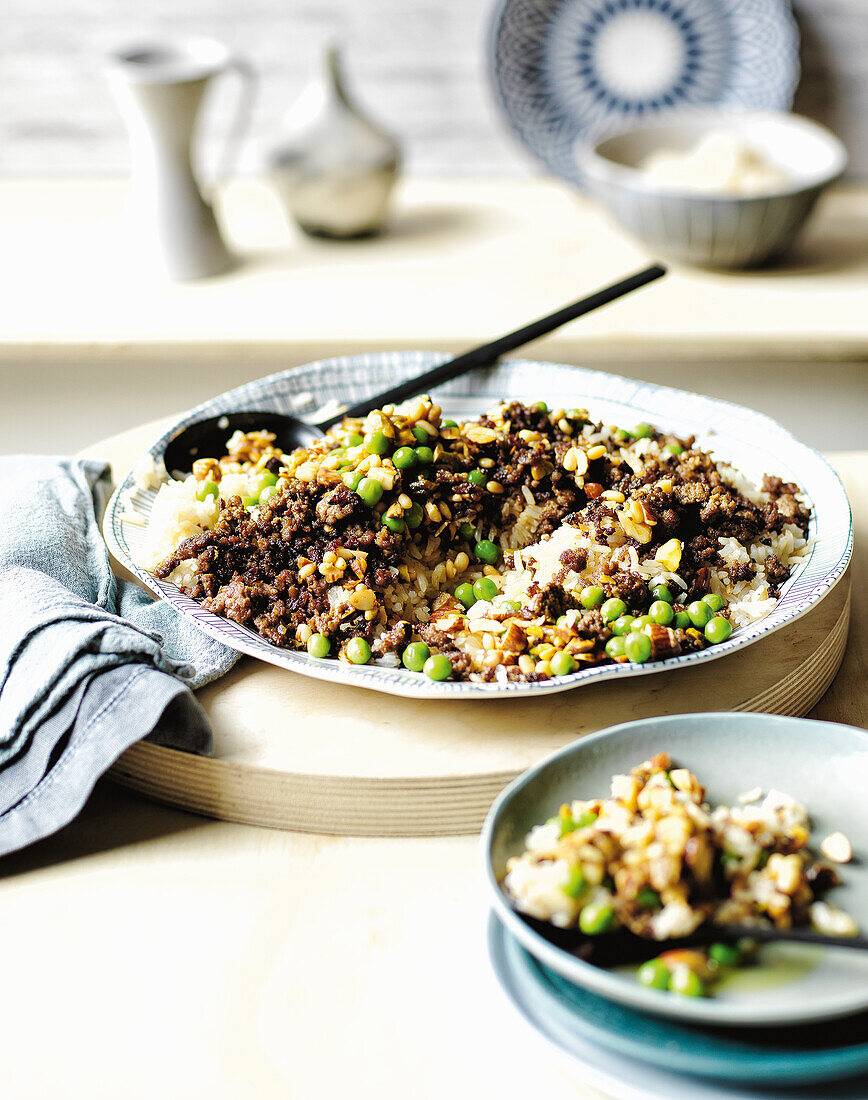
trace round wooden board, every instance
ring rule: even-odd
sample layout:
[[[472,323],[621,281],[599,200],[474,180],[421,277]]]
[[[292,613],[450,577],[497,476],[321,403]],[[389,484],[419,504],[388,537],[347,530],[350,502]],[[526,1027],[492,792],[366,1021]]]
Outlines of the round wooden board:
[[[699,711],[751,710],[802,716],[814,706],[830,685],[845,655],[850,611],[850,571],[815,608],[797,621],[741,651],[705,665],[581,688],[538,699],[435,701],[412,700],[310,679],[245,657],[227,676],[197,693],[214,730],[214,755],[201,757],[142,742],[129,749],[110,770],[111,778],[156,800],[219,819],[272,827],[340,835],[415,836],[460,834],[478,831],[492,800],[509,781],[540,758],[585,733],[640,717]],[[152,423],[87,449],[87,457],[108,458],[118,473],[128,468],[168,422]]]
[[[391,697],[342,685],[328,685],[246,658],[228,675],[198,693],[214,727],[214,756],[199,757],[143,742],[122,755],[110,773],[115,780],[160,801],[222,819],[287,829],[350,835],[410,836],[458,834],[477,831],[494,796],[514,777],[538,759],[584,733],[639,717],[714,710],[753,710],[792,715],[805,715],[827,690],[843,659],[849,622],[850,584],[849,573],[810,614],[740,652],[709,664],[620,682],[588,686],[538,700],[422,701]]]

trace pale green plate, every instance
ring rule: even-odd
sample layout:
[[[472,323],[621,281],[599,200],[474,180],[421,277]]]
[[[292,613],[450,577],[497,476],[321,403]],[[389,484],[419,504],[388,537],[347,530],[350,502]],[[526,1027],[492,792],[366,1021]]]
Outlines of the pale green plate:
[[[667,751],[675,762],[692,770],[706,786],[710,803],[733,802],[739,794],[755,786],[777,787],[808,807],[817,844],[827,833],[842,830],[852,841],[857,858],[840,870],[843,883],[829,898],[852,914],[864,929],[868,924],[868,865],[865,861],[866,793],[868,789],[868,733],[847,726],[749,713],[711,713],[647,719],[612,727],[581,739],[543,760],[508,786],[493,805],[483,829],[483,853],[491,901],[497,915],[511,933],[541,964],[592,992],[652,1013],[712,1024],[770,1026],[840,1017],[868,1008],[868,954],[856,950],[831,948],[774,949],[757,970],[723,986],[713,999],[686,998],[640,986],[632,976],[598,968],[556,947],[534,930],[513,910],[500,885],[510,856],[521,852],[528,829],[551,816],[563,802],[607,794],[611,775],[627,771],[657,752]]]

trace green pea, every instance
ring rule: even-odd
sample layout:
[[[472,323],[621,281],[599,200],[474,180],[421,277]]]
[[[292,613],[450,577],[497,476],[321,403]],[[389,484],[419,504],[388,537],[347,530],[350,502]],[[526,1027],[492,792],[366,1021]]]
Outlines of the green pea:
[[[516,612],[521,610],[522,606],[520,602],[516,600],[506,600],[501,604],[502,608]]]
[[[609,639],[605,646],[605,650],[608,656],[613,659],[623,656],[625,653],[625,639],[620,636],[616,636]]]
[[[242,503],[245,508],[251,508],[257,506],[259,502],[258,496],[242,496]]]
[[[389,441],[386,435],[380,430],[374,430],[367,433],[364,438],[365,447],[369,454],[385,455],[389,448]]]
[[[459,529],[459,533],[462,538],[468,541],[475,541],[476,537],[476,528],[469,522],[461,522]]]
[[[651,657],[652,645],[651,640],[648,635],[640,631],[633,631],[625,638],[625,654],[631,662],[638,663],[644,663]]]
[[[713,612],[717,612],[723,609],[725,605],[725,601],[720,595],[712,593],[708,593],[701,598],[701,602],[705,603]]]
[[[741,951],[737,944],[725,943],[714,943],[709,946],[708,951],[709,957],[720,966],[731,967],[737,967],[741,959]]]
[[[706,626],[704,631],[706,639],[713,644],[719,644],[726,641],[730,636],[732,632],[732,626],[728,620],[719,616],[714,616]]]
[[[663,448],[662,453],[671,456],[677,456],[684,453],[684,448],[677,444],[669,444]]]
[[[650,438],[653,434],[653,428],[648,423],[640,423],[634,427],[631,431],[632,436],[637,439]]]
[[[634,619],[631,628],[631,632],[642,631],[647,626],[655,622],[649,614],[645,614]]]
[[[674,597],[669,587],[664,584],[659,584],[651,588],[651,595],[656,600],[663,601],[670,604],[674,603]]]
[[[350,471],[352,472],[345,473],[342,478],[343,484],[352,491],[356,491],[360,483],[364,477],[364,473],[359,471]]]
[[[597,586],[587,586],[582,589],[579,597],[581,605],[585,608],[590,610],[602,604],[606,598],[603,589]]]
[[[413,427],[413,434],[417,442],[423,444],[427,444],[431,437],[427,431],[420,426]]]
[[[556,626],[566,628],[568,621],[565,613],[557,618],[556,622]]]
[[[575,899],[581,896],[587,888],[587,882],[582,869],[580,866],[570,868],[568,880],[560,887],[567,896]]]
[[[687,613],[693,626],[700,630],[704,629],[707,624],[713,617],[713,612],[704,602],[698,601],[694,601],[687,606]]]
[[[362,477],[358,484],[356,491],[365,504],[372,508],[381,500],[384,491],[382,483],[372,478],[366,477]]]
[[[458,428],[458,423],[451,419],[446,419],[441,421],[441,428]]]
[[[437,681],[443,681],[449,678],[452,673],[452,665],[448,658],[442,654],[437,654],[429,657],[426,661],[423,668],[424,673],[431,679]]]
[[[586,828],[595,822],[598,818],[598,814],[590,810],[585,810],[575,821],[575,828]]]
[[[621,617],[626,612],[626,605],[623,600],[616,598],[610,598],[604,602],[600,608],[600,612],[605,622],[611,622]]]
[[[197,500],[204,502],[208,497],[219,498],[219,487],[214,481],[205,481],[198,489],[196,495]]]
[[[615,442],[622,446],[630,443],[632,439],[632,436],[630,432],[624,429],[617,429],[614,434],[614,438]]]
[[[485,473],[481,470],[475,469],[477,470],[471,470],[468,474],[468,479],[474,484],[481,487],[487,483],[488,479]]]
[[[485,577],[476,581],[473,586],[473,590],[478,600],[490,601],[497,595],[499,590],[497,584],[489,577]]]
[[[278,491],[275,485],[268,485],[262,489],[259,495],[259,504],[265,504],[270,499],[277,494]]]
[[[571,420],[585,420],[587,414],[587,410],[573,408],[567,411],[567,417]]]
[[[413,502],[410,508],[405,511],[404,518],[407,525],[411,530],[417,529],[420,525],[424,515],[422,507],[417,502]]]
[[[550,659],[550,664],[553,676],[567,676],[575,670],[576,664],[572,655],[563,650],[558,650]]]
[[[673,623],[673,627],[681,629],[687,629],[691,624],[690,615],[685,611],[680,611],[675,614]]]
[[[429,647],[423,642],[418,641],[409,643],[402,654],[402,662],[407,669],[416,672],[422,672],[424,666],[430,655]]]
[[[484,539],[477,542],[475,548],[475,554],[478,559],[488,564],[496,565],[500,558],[500,548],[490,540]]]
[[[400,533],[404,532],[406,525],[404,519],[400,517],[384,517],[383,523],[388,530],[394,533]]]
[[[419,465],[426,466],[431,465],[434,460],[434,452],[429,446],[420,446],[415,449],[415,457]]]
[[[611,628],[616,636],[623,636],[630,632],[634,620],[634,616],[627,614],[619,617],[611,624]]]
[[[548,412],[548,407],[545,401],[540,401],[531,406],[530,411],[534,413],[540,414],[544,414]]]
[[[579,914],[579,926],[582,932],[588,935],[597,935],[610,930],[615,922],[615,913],[611,905],[606,900],[597,902],[592,902],[584,907]]]
[[[348,642],[346,648],[346,656],[351,663],[358,664],[365,664],[371,659],[371,648],[369,643],[363,638],[359,637],[355,637]]]
[[[344,441],[345,445],[349,448],[361,446],[365,441],[364,436],[357,432],[351,432],[345,437]]]
[[[467,610],[475,603],[477,598],[474,590],[474,586],[470,583],[463,583],[456,588],[454,594]]]
[[[660,959],[652,959],[641,966],[637,974],[638,981],[644,986],[660,990],[668,990],[671,976],[669,969]]]
[[[704,983],[695,972],[686,966],[678,966],[672,972],[669,983],[669,990],[686,996],[701,997],[705,995],[706,991]]]
[[[417,464],[417,453],[412,447],[404,446],[397,449],[392,457],[392,460],[396,468],[403,470],[410,470]]]
[[[644,887],[638,893],[636,899],[637,903],[645,908],[659,909],[661,906],[661,902],[659,894],[649,887]]]
[[[649,606],[649,614],[654,623],[661,625],[669,625],[674,619],[674,612],[671,604],[662,600],[656,600]]]
[[[320,659],[327,657],[331,647],[329,638],[319,632],[312,634],[307,643],[307,652],[313,657]]]

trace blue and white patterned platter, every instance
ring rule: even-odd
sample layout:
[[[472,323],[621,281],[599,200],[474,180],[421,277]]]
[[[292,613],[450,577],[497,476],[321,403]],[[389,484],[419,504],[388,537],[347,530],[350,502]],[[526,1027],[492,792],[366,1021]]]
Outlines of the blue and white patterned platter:
[[[772,419],[744,408],[698,395],[570,366],[513,359],[453,381],[433,391],[447,415],[456,419],[477,416],[504,399],[545,400],[551,405],[587,407],[592,418],[615,424],[647,422],[680,435],[696,434],[698,441],[754,481],[771,472],[799,483],[814,504],[811,533],[815,545],[809,559],[789,581],[772,613],[755,624],[737,629],[727,642],[696,652],[645,665],[617,664],[588,669],[542,683],[481,684],[466,682],[435,682],[420,674],[376,665],[356,666],[275,647],[249,629],[208,612],[167,583],[159,581],[134,564],[144,538],[143,528],[124,521],[122,495],[132,491],[135,510],[147,518],[157,491],[137,489],[131,470],[123,480],[109,503],[102,529],[112,553],[151,589],[212,636],[243,653],[313,677],[416,698],[482,698],[550,694],[592,682],[654,673],[719,659],[788,624],[815,606],[844,574],[852,552],[852,523],[848,500],[838,476],[821,455],[801,443]],[[180,428],[201,419],[234,410],[258,409],[308,415],[328,400],[355,401],[384,390],[401,378],[419,374],[445,359],[441,354],[421,351],[376,353],[324,360],[257,380],[210,400],[185,415],[149,449],[149,455],[161,456],[168,440]]]
[[[514,135],[549,172],[581,185],[575,150],[578,143],[591,144],[603,135],[675,110],[701,106],[735,109],[788,109],[799,78],[798,31],[787,0],[501,0],[495,10],[490,41],[490,70],[497,100]]]

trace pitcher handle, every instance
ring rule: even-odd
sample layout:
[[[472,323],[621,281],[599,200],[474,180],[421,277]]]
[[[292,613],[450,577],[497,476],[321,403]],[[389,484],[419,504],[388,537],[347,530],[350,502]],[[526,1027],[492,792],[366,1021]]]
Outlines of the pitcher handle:
[[[239,94],[233,119],[225,139],[223,151],[215,178],[211,185],[211,190],[225,183],[238,164],[241,147],[251,121],[256,96],[257,74],[254,68],[242,58],[230,57],[223,70],[228,73],[234,72],[239,78]]]

